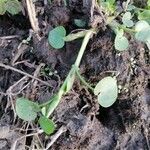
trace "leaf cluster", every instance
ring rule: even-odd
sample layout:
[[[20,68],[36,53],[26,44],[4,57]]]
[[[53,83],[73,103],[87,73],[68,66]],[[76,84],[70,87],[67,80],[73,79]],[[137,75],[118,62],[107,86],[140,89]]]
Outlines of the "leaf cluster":
[[[38,117],[38,113],[39,113],[39,117],[38,122],[43,130],[44,130],[45,133],[49,135],[49,134],[53,133],[55,129],[55,125],[53,121],[49,119],[41,113],[41,109],[40,105],[27,99],[22,97],[23,98],[18,98],[16,102],[16,112],[19,118],[23,119],[25,121],[29,121],[29,122],[34,120]]]

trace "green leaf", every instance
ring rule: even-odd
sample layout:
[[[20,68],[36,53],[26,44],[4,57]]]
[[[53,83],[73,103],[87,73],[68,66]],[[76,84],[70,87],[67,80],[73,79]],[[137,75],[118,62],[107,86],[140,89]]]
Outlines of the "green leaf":
[[[114,2],[117,0],[105,0],[112,5],[116,3]]]
[[[134,5],[130,4],[127,6],[127,11],[131,11],[135,9],[136,7]],[[126,2],[125,3],[126,5]]]
[[[110,107],[116,100],[118,95],[117,80],[111,77],[106,77],[100,81],[99,82],[96,86],[94,90],[94,94],[97,95],[98,95],[98,100],[99,104],[103,107]]]
[[[42,116],[40,117],[38,123],[39,121],[40,126],[44,131],[45,133],[49,135],[53,133],[55,129],[55,125],[53,121],[48,118],[44,117],[46,116]]]
[[[148,40],[149,42],[150,36],[150,25],[145,21],[138,21],[135,26],[135,31],[137,31],[136,35],[135,33],[135,38],[139,41],[145,42],[145,44]]]
[[[21,10],[21,5],[19,1],[17,0],[8,0],[5,5],[6,9],[10,14],[14,15],[18,14]]]
[[[5,4],[5,0],[0,0],[0,15],[1,15],[5,14],[6,10]]]
[[[135,31],[139,32],[140,31],[150,28],[150,27],[149,23],[143,20],[139,21],[135,24]]]
[[[127,12],[123,15],[122,20],[123,24],[128,27],[132,27],[134,24],[132,20],[131,21],[132,17],[130,12]]]
[[[142,42],[147,42],[150,38],[150,28],[148,28],[143,30],[142,30],[136,33],[135,36],[136,39]]]
[[[149,10],[150,6],[150,0],[147,0],[147,7]]]
[[[27,99],[22,97],[23,98],[18,98],[16,101],[16,112],[19,117],[20,118],[26,121],[30,121],[34,120],[37,116],[37,112],[41,111],[40,110],[38,104],[31,101]]]
[[[115,49],[121,51],[127,50],[129,45],[128,39],[124,36],[122,36],[116,35],[115,40]]]
[[[85,27],[86,23],[87,22],[81,19],[74,19],[74,22],[76,26],[81,27]]]
[[[138,15],[138,19],[140,20],[144,20],[149,22],[150,24],[150,10],[144,10],[143,12],[139,12]]]
[[[64,39],[63,39],[66,35],[66,31],[64,27],[63,26],[59,26],[55,28],[49,32],[48,40],[50,45],[54,48],[57,49],[59,49],[63,47],[65,43]]]

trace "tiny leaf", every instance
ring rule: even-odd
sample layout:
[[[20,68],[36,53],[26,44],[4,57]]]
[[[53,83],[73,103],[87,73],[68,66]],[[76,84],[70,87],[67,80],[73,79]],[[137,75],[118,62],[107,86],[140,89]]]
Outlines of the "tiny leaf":
[[[65,43],[63,38],[66,36],[66,31],[64,27],[63,26],[59,26],[55,28],[49,32],[48,40],[50,45],[54,48],[57,49],[59,49],[63,47]]]
[[[96,86],[94,90],[94,94],[97,95],[98,95],[98,101],[101,106],[105,107],[109,107],[116,101],[118,93],[117,83],[116,79],[115,79],[111,77],[106,77],[100,81]]]
[[[55,129],[55,125],[53,121],[49,119],[44,116],[42,116],[40,117],[38,123],[39,121],[40,126],[44,131],[45,133],[49,135],[53,133]]]
[[[115,42],[115,49],[121,51],[127,50],[129,45],[128,39],[124,36],[120,36],[116,35]]]
[[[132,20],[131,21],[132,17],[130,12],[127,12],[123,15],[122,20],[123,24],[128,27],[132,27],[134,24]]]
[[[135,38],[139,41],[143,42],[147,42],[150,38],[150,28],[149,28],[142,30],[138,32],[135,34]]]
[[[85,27],[86,23],[84,20],[80,19],[74,19],[74,22],[76,26],[81,27]]]
[[[136,7],[134,5],[130,4],[127,6],[127,11],[131,11],[135,9]],[[126,5],[126,2],[125,3]]]
[[[21,10],[21,5],[19,1],[17,0],[8,0],[5,5],[6,9],[10,14],[14,15],[18,14]]]
[[[34,120],[37,116],[37,112],[40,111],[38,104],[35,103],[25,98],[18,98],[16,101],[16,112],[19,117],[20,118],[26,121],[30,121]]]
[[[144,20],[149,22],[150,24],[150,10],[144,10],[143,12],[139,12],[138,15],[138,19],[140,20]]]
[[[135,25],[135,31],[139,32],[140,31],[150,28],[150,26],[147,21],[141,20],[142,21],[138,21]]]

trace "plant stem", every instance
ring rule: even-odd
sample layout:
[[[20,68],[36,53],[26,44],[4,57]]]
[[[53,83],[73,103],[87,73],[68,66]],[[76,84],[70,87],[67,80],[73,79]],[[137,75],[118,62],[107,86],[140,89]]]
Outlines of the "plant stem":
[[[116,29],[118,28],[122,29],[127,32],[131,34],[134,33],[135,33],[137,32],[133,29],[128,28],[118,23],[117,21],[113,20],[112,22],[108,24],[116,34]]]
[[[95,29],[89,29],[91,30],[87,30],[83,41],[80,49],[76,60],[74,65],[73,65],[66,78],[64,82],[60,88],[60,89],[56,95],[51,98],[53,99],[50,99],[50,101],[40,105],[41,106],[45,106],[46,108],[46,116],[49,117],[51,115],[58,105],[63,95],[67,93],[71,89],[74,82],[76,70],[75,69],[79,67],[80,63],[82,58],[87,45],[91,37],[96,31]],[[80,78],[80,80],[84,83],[92,90],[94,89],[87,83],[86,82],[81,76],[81,75],[78,74]]]
[[[76,73],[78,77],[84,85],[85,85],[92,91],[94,91],[94,88],[89,85],[90,84],[86,82],[84,78],[83,78],[79,72],[80,71],[76,69]]]
[[[95,32],[97,31],[94,29],[90,29],[92,30],[89,30],[85,36],[84,40],[83,41],[80,49],[76,60],[74,65],[77,67],[79,67],[82,57],[86,48],[87,44],[88,43],[90,38],[91,38],[91,35]]]
[[[63,38],[65,42],[66,41],[67,42],[75,40],[79,38],[81,38],[85,36],[87,34],[88,30],[83,30],[85,31],[81,31],[76,33],[72,33]]]

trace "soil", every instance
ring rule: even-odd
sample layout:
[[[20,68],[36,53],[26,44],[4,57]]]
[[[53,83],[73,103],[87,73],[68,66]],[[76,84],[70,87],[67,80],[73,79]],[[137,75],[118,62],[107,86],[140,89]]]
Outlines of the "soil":
[[[16,98],[23,95],[33,101],[41,103],[47,101],[60,87],[76,58],[82,40],[76,40],[72,42],[68,42],[62,50],[54,50],[48,43],[47,39],[49,30],[59,25],[63,25],[69,34],[72,30],[79,29],[74,23],[74,19],[81,18],[88,22],[86,28],[97,25],[101,29],[99,33],[92,38],[89,43],[83,58],[80,68],[82,74],[86,80],[94,85],[105,76],[115,74],[117,78],[118,83],[121,87],[117,102],[112,106],[108,108],[104,108],[99,105],[95,96],[83,85],[77,79],[72,90],[62,99],[59,105],[52,115],[53,119],[57,125],[56,131],[52,136],[52,138],[63,125],[66,129],[53,144],[49,149],[56,150],[119,150],[148,150],[150,147],[150,62],[150,52],[144,44],[137,42],[129,35],[127,35],[130,40],[130,46],[128,50],[120,53],[115,50],[113,44],[114,38],[114,34],[109,27],[106,27],[102,16],[95,11],[94,18],[98,18],[98,21],[92,20],[90,15],[91,3],[85,0],[69,0],[67,7],[60,0],[55,1],[50,5],[44,5],[43,1],[40,0],[35,3],[40,27],[40,40],[32,33],[29,18],[21,13],[15,16],[11,16],[7,14],[0,16],[0,63],[8,65],[40,78],[52,86],[49,87],[17,72],[0,67],[0,149],[5,150],[13,148],[15,142],[17,141],[16,149],[34,149],[33,145],[38,149],[43,149],[51,141],[51,137],[44,134],[22,138],[24,135],[32,133],[38,128],[37,124],[33,122],[29,124],[17,118],[14,109]],[[33,37],[27,42],[26,40],[31,33]]]

